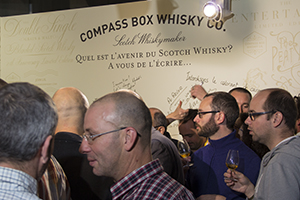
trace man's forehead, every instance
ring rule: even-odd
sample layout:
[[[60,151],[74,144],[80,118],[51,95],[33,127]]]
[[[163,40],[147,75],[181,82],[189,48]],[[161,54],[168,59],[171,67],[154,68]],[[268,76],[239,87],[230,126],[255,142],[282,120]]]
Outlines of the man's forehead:
[[[247,93],[238,91],[234,91],[230,94],[235,97],[236,100],[241,100],[239,101],[246,100],[248,103],[250,100],[250,95]]]
[[[209,107],[210,109],[210,105],[213,99],[213,97],[211,96],[207,96],[209,97],[205,97],[201,102],[199,108],[200,109]]]
[[[252,110],[256,108],[262,108],[262,107],[266,100],[270,92],[268,91],[261,91],[257,93],[250,102],[250,110]]]
[[[87,110],[87,114],[90,115],[90,114],[98,116],[102,116],[102,118],[104,118],[112,114],[114,109],[114,104],[112,103],[101,103],[97,102],[95,103]]]
[[[115,125],[116,119],[117,121],[117,116],[115,112],[113,112],[114,108],[114,104],[110,103],[104,104],[98,104],[97,102],[97,106],[95,103],[92,107],[91,106],[88,110],[85,117],[85,124],[90,122],[91,123],[95,123],[97,124],[102,123],[106,124],[107,123]]]

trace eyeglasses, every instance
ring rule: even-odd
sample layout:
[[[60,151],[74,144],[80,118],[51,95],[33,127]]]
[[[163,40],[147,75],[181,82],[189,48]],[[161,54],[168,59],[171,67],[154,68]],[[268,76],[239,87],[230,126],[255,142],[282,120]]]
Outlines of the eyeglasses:
[[[203,115],[210,113],[217,113],[221,111],[198,111],[197,114],[199,117],[200,118],[202,118]]]
[[[251,111],[253,112],[248,112],[248,115],[253,122],[256,118],[257,117],[261,115],[272,113],[273,113],[277,112],[273,110],[272,111],[260,112],[255,112]]]
[[[82,137],[89,143],[92,143],[93,140],[96,140],[94,139],[102,135],[104,135],[110,133],[116,132],[127,128],[128,127],[121,127],[121,128],[114,130],[98,134],[94,135],[89,135],[85,133],[84,133]]]

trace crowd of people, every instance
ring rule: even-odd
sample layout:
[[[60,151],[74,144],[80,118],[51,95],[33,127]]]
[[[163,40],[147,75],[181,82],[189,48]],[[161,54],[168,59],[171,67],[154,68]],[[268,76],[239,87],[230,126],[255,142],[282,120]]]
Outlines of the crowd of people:
[[[86,200],[179,199],[215,200],[236,199],[273,199],[277,200],[288,199],[300,199],[300,104],[299,96],[293,97],[288,91],[278,88],[270,88],[261,90],[253,97],[247,89],[240,87],[234,88],[228,92],[222,91],[207,93],[203,86],[197,84],[191,88],[191,96],[200,100],[199,109],[183,109],[181,101],[175,111],[166,116],[159,108],[148,108],[139,94],[130,90],[121,90],[104,95],[90,105],[85,95],[78,88],[64,87],[56,91],[52,98],[40,88],[32,84],[23,82],[8,83],[0,79],[0,175],[0,199]],[[178,132],[191,148],[190,157],[181,157],[177,148],[182,141],[173,138],[168,131],[168,126],[178,119]],[[229,150],[238,150],[239,161],[234,170],[224,164]]]

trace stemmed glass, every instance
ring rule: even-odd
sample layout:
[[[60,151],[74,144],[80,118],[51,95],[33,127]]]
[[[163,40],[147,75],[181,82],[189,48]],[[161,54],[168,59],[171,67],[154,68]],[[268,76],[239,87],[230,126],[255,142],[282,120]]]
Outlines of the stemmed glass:
[[[190,146],[189,146],[187,141],[184,138],[182,142],[179,141],[177,144],[177,148],[179,152],[180,155],[183,159],[188,157],[189,155],[190,157],[191,151]],[[188,166],[192,166],[192,163],[191,165],[188,161],[187,164],[183,167]]]
[[[233,171],[238,167],[239,163],[239,154],[238,150],[229,150],[226,158],[226,164],[227,168],[228,168],[232,171]]]

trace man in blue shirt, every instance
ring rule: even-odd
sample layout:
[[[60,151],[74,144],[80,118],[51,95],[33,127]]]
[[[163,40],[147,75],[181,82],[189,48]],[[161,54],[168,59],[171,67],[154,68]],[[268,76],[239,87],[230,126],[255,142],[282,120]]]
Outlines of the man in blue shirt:
[[[217,92],[206,95],[200,105],[198,113],[194,120],[197,126],[198,134],[209,138],[209,145],[201,148],[193,154],[192,161],[194,164],[190,169],[187,176],[187,186],[193,193],[196,198],[202,195],[220,195],[228,199],[246,199],[245,195],[241,193],[235,192],[226,186],[223,175],[227,168],[225,164],[227,153],[230,149],[239,150],[239,164],[237,170],[242,171],[255,184],[258,176],[260,165],[260,158],[240,140],[235,135],[234,124],[239,114],[239,109],[236,100],[229,93],[223,92]]]

